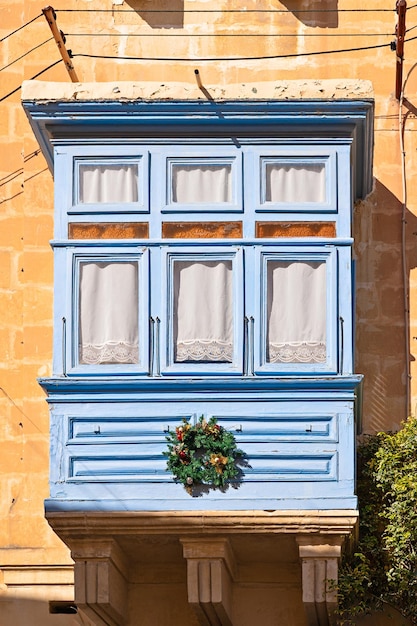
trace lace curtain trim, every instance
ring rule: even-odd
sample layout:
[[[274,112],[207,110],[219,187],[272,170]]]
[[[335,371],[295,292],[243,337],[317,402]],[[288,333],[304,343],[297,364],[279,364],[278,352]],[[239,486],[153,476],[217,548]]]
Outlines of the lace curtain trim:
[[[293,343],[269,344],[269,356],[268,361],[271,363],[321,363],[326,361],[326,347],[325,343],[314,342],[295,342]]]
[[[193,361],[231,362],[232,362],[233,352],[233,347],[231,342],[224,342],[213,340],[196,340],[194,341],[186,341],[178,342],[176,346],[176,362]]]
[[[107,342],[104,344],[83,344],[80,348],[80,362],[84,364],[99,364],[132,363],[130,364],[138,363],[138,345],[125,342]]]

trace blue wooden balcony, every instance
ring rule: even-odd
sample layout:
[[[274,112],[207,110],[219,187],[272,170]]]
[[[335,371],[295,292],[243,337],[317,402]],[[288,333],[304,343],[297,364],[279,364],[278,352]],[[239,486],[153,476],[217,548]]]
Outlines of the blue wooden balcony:
[[[373,99],[273,100],[254,100],[252,90],[245,99],[220,101],[146,100],[42,100],[25,96],[24,107],[55,179],[55,296],[53,377],[39,381],[47,393],[51,416],[51,458],[49,512],[309,510],[355,510],[355,437],[360,407],[361,376],[354,374],[353,336],[352,207],[355,200],[368,194],[372,186]],[[166,470],[166,434],[186,419],[192,421],[213,417],[232,433],[245,455],[239,477],[224,490],[202,489],[189,494]],[[177,277],[193,263],[199,269],[217,263],[229,276],[216,301],[227,300],[225,332],[214,338],[230,352],[218,359],[178,358],[180,339],[189,340],[186,325],[177,321],[190,296],[193,322],[199,297],[181,286],[188,280]],[[131,357],[90,362],[82,346],[86,332],[94,348],[101,344],[102,311],[107,311],[123,345],[130,342]],[[284,333],[284,345],[303,344],[307,332],[307,344],[320,348],[312,359],[271,357],[271,345]],[[103,279],[107,300],[96,299],[95,278],[105,266],[130,285],[124,292]],[[114,303],[123,292],[131,294],[125,320]],[[302,309],[295,338],[284,325]],[[289,291],[300,291],[302,306],[294,304],[285,309]],[[309,314],[314,306],[318,325],[310,334]],[[125,172],[119,191],[110,182],[119,173]],[[294,279],[304,267],[310,269],[309,278]],[[221,198],[212,190],[223,184]],[[193,177],[206,183],[190,184]]]

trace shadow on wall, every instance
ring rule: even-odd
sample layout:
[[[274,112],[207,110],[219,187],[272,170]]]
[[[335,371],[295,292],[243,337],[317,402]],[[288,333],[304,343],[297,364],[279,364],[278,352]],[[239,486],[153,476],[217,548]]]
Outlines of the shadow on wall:
[[[73,603],[67,602],[54,602],[50,604],[47,599],[40,599],[30,598],[26,595],[20,596],[18,589],[13,592],[3,591],[0,600],[0,622],[1,626],[21,626],[25,625],[36,626],[94,626],[90,619],[79,612],[78,614],[71,614],[64,612],[54,612],[54,608],[50,605],[73,605]],[[55,593],[50,589],[44,587],[43,592],[47,598]],[[28,588],[24,592],[28,594]]]
[[[152,28],[164,28],[171,29],[184,27],[184,0],[126,0],[126,2]],[[333,28],[338,28],[338,0],[281,0],[282,4],[299,20],[305,25],[310,27]]]
[[[126,0],[126,3],[152,28],[165,28],[170,29],[183,28],[184,24],[184,0],[162,0],[157,2],[152,0]]]
[[[281,0],[282,4],[299,20],[305,25],[310,27],[333,28],[338,28],[338,0]]]
[[[364,200],[355,206],[354,227],[356,265],[356,356],[355,371],[365,375],[364,388],[363,427],[365,432],[397,429],[407,416],[405,404],[406,378],[405,359],[414,360],[411,354],[406,354],[403,275],[402,266],[402,202],[376,179],[373,192]],[[408,272],[417,266],[416,234],[417,230],[417,217],[408,211],[405,216],[407,225],[406,254]]]

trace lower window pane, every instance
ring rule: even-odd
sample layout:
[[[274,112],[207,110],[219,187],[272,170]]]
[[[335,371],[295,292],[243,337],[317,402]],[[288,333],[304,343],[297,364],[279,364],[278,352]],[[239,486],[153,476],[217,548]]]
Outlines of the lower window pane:
[[[232,362],[233,350],[233,312],[232,289],[232,261],[188,262],[177,261],[174,265],[174,357],[176,362]]]
[[[79,331],[80,342],[79,347],[79,363],[84,364],[115,364],[120,363],[133,364],[138,362],[138,267],[136,262],[84,262],[80,266]]]
[[[267,276],[267,361],[271,363],[321,363],[326,361],[326,266],[324,262],[300,262],[268,262]]]

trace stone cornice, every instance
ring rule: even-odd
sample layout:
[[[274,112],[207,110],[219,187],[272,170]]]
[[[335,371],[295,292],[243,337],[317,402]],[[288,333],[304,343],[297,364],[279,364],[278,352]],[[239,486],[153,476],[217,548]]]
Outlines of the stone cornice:
[[[195,536],[239,534],[309,534],[350,535],[357,524],[358,512],[353,510],[327,511],[233,511],[177,512],[173,511],[149,512],[47,512],[48,521],[61,538],[80,538],[94,535],[104,537],[123,535],[180,535]]]
[[[56,82],[37,80],[23,82],[22,89],[23,100],[54,101],[125,101],[148,100],[170,100],[185,99],[206,100],[206,96],[196,83],[175,82],[161,83],[145,81],[125,81],[80,83]],[[263,81],[218,85],[206,85],[205,89],[215,100],[246,99],[287,99],[291,100],[304,99],[330,100],[347,99],[374,99],[373,84],[368,80],[348,79],[330,79],[316,80]]]

